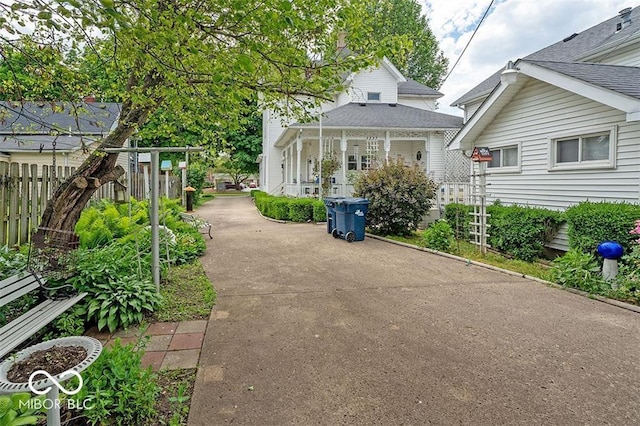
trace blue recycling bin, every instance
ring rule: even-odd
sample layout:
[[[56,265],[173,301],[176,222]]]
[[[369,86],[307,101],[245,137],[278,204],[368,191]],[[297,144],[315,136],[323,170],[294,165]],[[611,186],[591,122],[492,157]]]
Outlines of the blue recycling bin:
[[[326,208],[327,224],[327,233],[331,234],[335,228],[336,224],[336,217],[335,206],[337,201],[346,197],[334,196],[330,196],[323,199]]]
[[[334,206],[335,214],[335,226],[331,233],[334,238],[342,238],[349,242],[364,240],[365,236],[366,214],[368,210],[369,200],[364,198],[346,197],[336,201]]]

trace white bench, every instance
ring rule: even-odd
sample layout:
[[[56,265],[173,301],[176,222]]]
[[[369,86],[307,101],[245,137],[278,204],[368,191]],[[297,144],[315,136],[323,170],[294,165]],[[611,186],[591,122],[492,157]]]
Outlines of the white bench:
[[[85,297],[87,293],[82,293],[63,299],[47,299],[12,321],[0,328],[0,359],[6,355],[57,317]],[[13,301],[31,292],[39,295],[42,281],[44,285],[44,279],[32,273],[25,272],[10,277],[0,281],[0,307],[4,306]]]
[[[191,214],[184,213],[180,213],[180,216],[183,221],[190,224],[200,231],[203,230],[205,231],[200,233],[207,233],[210,239],[213,239],[211,232],[212,225],[210,223],[198,218]]]

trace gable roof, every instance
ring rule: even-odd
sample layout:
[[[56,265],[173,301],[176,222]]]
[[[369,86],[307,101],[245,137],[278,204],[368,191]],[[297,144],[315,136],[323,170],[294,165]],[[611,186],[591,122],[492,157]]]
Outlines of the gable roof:
[[[444,95],[438,91],[416,81],[408,78],[405,82],[398,83],[397,94],[400,95],[417,95],[426,96],[441,97]]]
[[[640,121],[640,88],[637,83],[640,79],[640,68],[623,66],[582,63],[572,63],[545,61],[537,61],[519,60],[515,65],[512,75],[516,77],[512,83],[499,83],[452,141],[448,149],[469,149],[473,141],[493,120],[523,86],[529,78],[533,78],[612,107],[626,113],[627,121]]]
[[[458,128],[462,126],[462,121],[461,117],[430,111],[398,104],[356,103],[348,103],[323,114],[322,123],[323,128],[352,128],[391,129],[437,129]],[[290,126],[300,128],[319,127],[318,121],[300,124],[296,123]]]
[[[546,47],[523,58],[527,60],[553,61],[560,62],[573,62],[583,60],[602,50],[618,44],[627,43],[640,37],[640,6],[633,9],[630,14],[630,23],[620,31],[616,31],[617,24],[622,22],[621,17],[617,15],[580,33],[571,35],[563,40]],[[453,102],[450,106],[459,106],[488,94],[500,83],[500,77],[502,70],[498,71]]]
[[[367,103],[349,103],[324,113],[322,117],[322,129],[346,129],[397,130],[437,130],[458,129],[462,127],[463,122],[461,117],[420,109],[399,104]],[[295,123],[289,126],[280,136],[274,145],[279,146],[301,129],[319,128],[319,120],[306,123]]]
[[[74,135],[104,135],[110,132],[120,113],[121,105],[117,103],[101,103],[41,102],[11,102],[5,101],[0,103],[0,135],[53,135],[57,134]]]
[[[580,80],[607,89],[635,98],[640,99],[640,67],[636,67],[576,62],[570,63],[565,62],[543,61],[524,61],[522,62],[533,64]]]
[[[26,102],[6,102],[0,102],[0,152],[52,152],[54,141],[56,152],[72,152],[96,141],[108,134],[115,125],[120,113],[121,105],[114,103]]]

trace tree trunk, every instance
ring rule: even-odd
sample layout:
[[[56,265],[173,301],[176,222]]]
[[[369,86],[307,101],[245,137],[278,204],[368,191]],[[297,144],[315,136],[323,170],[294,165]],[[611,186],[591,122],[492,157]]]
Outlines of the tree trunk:
[[[151,109],[151,106],[133,105],[127,102],[123,104],[123,109],[116,129],[107,136],[98,147],[84,162],[72,176],[57,187],[43,214],[40,226],[60,230],[73,231],[82,211],[98,188],[117,179],[126,172],[121,166],[116,166],[118,153],[107,154],[101,149],[108,148],[121,148],[125,142],[146,120]]]

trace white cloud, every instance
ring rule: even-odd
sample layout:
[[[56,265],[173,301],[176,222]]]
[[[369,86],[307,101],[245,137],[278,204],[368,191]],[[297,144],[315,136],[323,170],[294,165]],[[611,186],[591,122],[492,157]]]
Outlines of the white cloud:
[[[440,90],[445,96],[439,100],[440,112],[461,115],[461,110],[448,107],[451,103],[505,65],[510,60],[516,60],[563,39],[573,33],[578,33],[590,27],[615,16],[626,7],[636,7],[632,0],[496,0],[490,12],[456,67]],[[455,63],[491,0],[422,0],[424,4],[423,10],[429,20],[429,24],[451,66]]]

